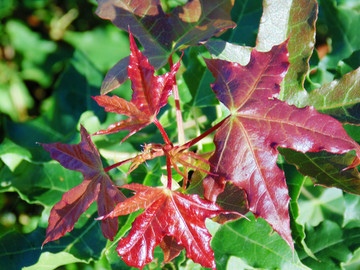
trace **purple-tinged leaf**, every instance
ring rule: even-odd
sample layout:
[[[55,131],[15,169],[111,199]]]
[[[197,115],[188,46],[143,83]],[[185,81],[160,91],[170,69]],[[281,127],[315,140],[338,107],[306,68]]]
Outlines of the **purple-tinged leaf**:
[[[318,113],[312,106],[300,109],[275,98],[280,90],[280,84],[286,74],[288,67],[288,53],[286,47],[287,41],[277,46],[275,46],[268,52],[259,52],[254,49],[251,53],[251,59],[248,65],[244,67],[236,63],[232,63],[222,60],[206,60],[208,67],[216,79],[212,87],[219,100],[230,110],[231,114],[217,131],[214,138],[216,150],[210,161],[216,167],[210,171],[218,177],[209,177],[204,187],[215,186],[212,182],[221,184],[223,180],[230,181],[246,191],[249,202],[250,211],[267,220],[278,233],[293,247],[288,210],[289,199],[288,192],[283,171],[278,168],[276,163],[278,155],[277,147],[290,148],[300,152],[316,152],[322,150],[338,154],[342,154],[355,149],[359,158],[360,154],[360,146],[348,136],[339,122],[331,117]]]
[[[230,12],[235,0],[197,0],[189,1],[186,5],[175,8],[172,12],[168,14],[163,11],[161,5],[160,0],[151,0],[147,1],[137,0],[97,0],[99,4],[96,12],[101,18],[111,20],[118,28],[128,31],[129,27],[145,49],[144,54],[148,57],[151,64],[157,69],[166,64],[168,59],[173,52],[188,47],[186,46],[197,45],[207,40],[211,37],[229,28],[235,27],[235,23],[231,21]],[[104,94],[109,92],[121,83],[126,80],[124,65],[117,64],[107,75],[102,87],[101,93]]]
[[[47,229],[46,238],[43,244],[58,239],[74,228],[75,223],[83,212],[96,200],[98,204],[98,211],[99,215],[105,215],[113,210],[116,203],[123,201],[125,197],[114,185],[106,173],[104,172],[100,156],[97,150],[85,128],[81,125],[81,142],[76,145],[69,145],[60,143],[42,144],[45,150],[49,152],[51,157],[59,162],[65,168],[81,172],[84,178],[82,183],[65,193],[60,201],[52,208],[49,219],[49,224]],[[104,237],[112,240],[116,233],[118,228],[118,224],[117,220],[108,220],[102,222],[101,226]]]

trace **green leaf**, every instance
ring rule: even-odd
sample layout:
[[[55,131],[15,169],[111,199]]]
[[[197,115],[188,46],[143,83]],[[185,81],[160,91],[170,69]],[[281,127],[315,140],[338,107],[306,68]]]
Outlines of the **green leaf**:
[[[0,180],[0,192],[11,191],[17,191],[23,199],[29,203],[37,203],[46,206],[52,206],[61,199],[62,194],[78,184],[81,183],[82,178],[80,173],[71,171],[64,168],[60,165],[54,162],[40,164],[36,164],[25,161],[22,161],[16,168],[14,171],[3,176]],[[2,168],[2,173],[8,167],[6,166]]]
[[[33,99],[18,73],[13,70],[4,63],[0,63],[0,68],[2,72],[0,75],[0,112],[9,115],[13,121],[22,121],[27,120],[28,116],[28,110],[33,107],[34,103]]]
[[[42,252],[40,256],[39,261],[35,264],[31,266],[27,267],[24,267],[23,270],[51,270],[55,269],[60,266],[79,262],[87,262],[77,258],[73,255],[69,253],[65,252],[54,253],[46,252]]]
[[[47,160],[42,149],[36,145],[36,142],[48,143],[56,141],[68,142],[72,142],[77,133],[76,129],[78,125],[78,121],[84,111],[92,111],[99,117],[100,121],[104,120],[105,114],[101,108],[93,101],[89,97],[97,94],[102,80],[102,75],[84,55],[77,50],[68,66],[62,74],[53,95],[47,101],[47,106],[45,112],[39,117],[24,123],[16,123],[9,121],[5,121],[5,135],[17,144],[28,149],[32,154],[34,160]]]
[[[100,226],[100,222],[94,220],[96,215],[84,219],[78,224],[77,228],[65,236],[60,240],[48,244],[42,249],[41,245],[45,235],[45,229],[39,227],[34,231],[28,234],[23,234],[14,230],[2,235],[0,238],[0,259],[3,264],[7,265],[7,269],[20,269],[25,266],[30,266],[36,264],[42,253],[46,253],[50,252],[54,254],[61,252],[65,252],[77,259],[87,263],[91,260],[98,260],[106,241],[101,232]],[[53,261],[47,261],[47,264],[56,263]],[[54,257],[50,255],[49,259],[53,259]]]
[[[231,11],[231,15],[232,19],[237,25],[234,29],[230,29],[221,36],[222,39],[232,43],[254,47],[255,45],[258,28],[263,9],[262,6],[262,0],[243,0],[239,1],[235,1],[234,7]]]
[[[360,124],[360,68],[359,68],[345,75],[341,78],[333,81],[315,90],[311,91],[309,95],[302,99],[298,100],[298,106],[314,106],[319,112],[327,114],[335,118],[345,124]]]
[[[42,39],[39,33],[34,32],[27,26],[19,21],[11,20],[6,23],[5,30],[10,39],[10,41],[15,50],[23,56],[21,63],[22,71],[22,77],[28,79],[35,81],[42,85],[47,86],[51,85],[51,79],[50,72],[53,66],[49,65],[49,55],[55,53],[58,48],[56,43],[52,41]],[[47,65],[48,70],[44,67]]]
[[[341,154],[343,155],[329,153],[324,151],[312,153],[302,153],[289,149],[280,149],[281,153],[289,163],[294,164],[302,174],[311,177],[315,185],[322,185],[328,187],[336,187],[348,192],[356,194],[360,194],[360,175],[356,167],[351,169],[351,166],[357,162],[357,157],[351,153]]]
[[[271,227],[263,219],[258,218],[256,222],[254,216],[250,216],[250,221],[243,219],[227,223],[218,230],[213,238],[211,245],[215,253],[215,258],[218,270],[227,269],[227,264],[231,256],[237,257],[251,267],[270,269],[309,269],[301,263],[298,257],[281,237],[277,234],[272,232]]]
[[[274,1],[264,1],[264,12],[262,16],[257,39],[257,50],[269,51],[273,45],[277,45],[289,38],[288,48],[289,52],[289,60],[290,64],[288,72],[282,84],[282,90],[279,96],[279,99],[286,100],[292,104],[296,103],[297,99],[296,95],[302,95],[307,93],[304,90],[304,83],[305,77],[309,69],[309,60],[315,45],[315,22],[317,18],[317,4],[315,0],[296,0],[292,1],[280,0]]]
[[[117,28],[111,25],[107,25],[105,28],[99,27],[89,31],[83,32],[66,31],[65,33],[64,40],[71,44],[75,48],[82,51],[93,64],[97,68],[103,72],[108,70],[116,63],[116,59],[120,59],[128,56],[130,52],[128,44],[129,44],[127,36],[119,32]]]
[[[203,58],[206,54],[203,47],[192,47],[184,53],[183,61],[186,67],[186,70],[183,74],[183,78],[190,93],[192,97],[191,101],[184,105],[185,111],[189,110],[190,111],[194,110],[195,108],[212,106],[218,104],[218,103],[214,94],[210,87],[210,83],[213,79],[211,74],[207,68]]]
[[[249,63],[252,49],[251,47],[246,47],[223,41],[208,41],[205,45],[208,50],[213,58],[218,59],[225,60],[231,62],[236,62],[243,66],[245,66]]]
[[[359,9],[338,6],[335,0],[319,0],[320,7],[329,31],[326,33],[331,39],[331,46],[332,48],[330,54],[324,57],[321,64],[326,65],[327,69],[335,68],[339,61],[350,56],[355,51],[360,49],[360,37],[358,34],[358,30],[360,23]]]
[[[299,98],[306,93],[304,89],[304,84],[305,78],[309,71],[309,61],[314,49],[315,43],[315,36],[316,32],[315,23],[317,19],[318,7],[316,0],[293,0],[290,10],[287,33],[287,37],[290,38],[288,46],[289,54],[289,60],[290,64],[288,72],[284,79],[279,97],[281,100],[286,100],[290,103],[296,103]]]
[[[300,214],[297,220],[298,223],[303,225],[307,224],[312,226],[316,226],[323,221],[330,218],[337,220],[341,218],[345,210],[343,194],[341,190],[333,188],[325,189],[321,187],[316,187],[311,190],[315,191],[320,192],[320,196],[315,196],[309,192],[307,188],[303,187],[302,191],[302,195],[299,199]]]
[[[299,210],[298,201],[300,194],[302,188],[305,181],[305,177],[298,172],[298,171],[292,166],[285,163],[278,166],[285,171],[286,182],[289,190],[289,195],[291,199],[289,203],[290,215],[290,221],[291,233],[294,240],[296,244],[300,246],[305,246],[303,241],[305,237],[304,231],[304,227],[296,221],[299,216]]]
[[[356,196],[351,194],[345,194],[344,197],[345,201],[345,205],[344,220],[342,226],[347,228],[360,227],[360,196]]]
[[[339,269],[339,262],[346,262],[351,259],[354,249],[360,245],[360,229],[344,230],[334,222],[327,219],[315,228],[311,227],[307,227],[306,233],[307,237],[305,240],[310,248],[318,259],[318,260],[305,256],[299,256],[302,262],[314,270],[326,269],[332,270]]]

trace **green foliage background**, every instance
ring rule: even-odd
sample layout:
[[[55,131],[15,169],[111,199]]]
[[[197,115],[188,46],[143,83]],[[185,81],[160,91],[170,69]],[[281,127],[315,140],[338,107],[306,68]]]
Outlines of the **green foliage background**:
[[[51,207],[61,198],[62,194],[82,181],[80,173],[67,170],[54,161],[50,160],[49,155],[37,143],[61,142],[70,144],[79,142],[79,122],[92,133],[107,127],[111,123],[120,120],[122,116],[106,113],[89,97],[99,94],[101,84],[105,74],[116,62],[129,54],[128,35],[95,15],[96,1],[48,0],[0,0],[0,243],[0,263],[10,269],[129,269],[114,252],[116,245],[105,240],[100,231],[95,205],[82,216],[71,233],[41,248]],[[291,205],[293,238],[297,241],[295,257],[285,242],[261,218],[255,223],[253,216],[249,215],[251,221],[239,220],[222,226],[209,222],[208,226],[214,237],[212,242],[218,269],[360,269],[360,197],[344,193],[338,189],[326,189],[319,186],[314,188],[312,182],[283,160],[278,162],[285,170],[292,200]],[[360,62],[360,39],[358,33],[360,26],[360,3],[356,0],[319,0],[320,9],[317,27],[316,49],[310,61],[311,71],[306,78],[305,87],[309,91],[334,80],[357,68]],[[213,80],[209,71],[205,69],[202,57],[211,57],[204,47],[192,47],[185,52],[179,85],[188,139],[193,138],[212,125],[221,113],[213,107],[216,101],[209,85]],[[227,32],[221,38],[240,45],[254,46],[263,9],[261,0],[237,0],[232,12],[233,19],[239,26],[235,29]],[[115,162],[128,158],[141,149],[139,144],[163,141],[155,127],[149,126],[119,146],[119,142],[125,133],[92,137],[104,158],[104,162]],[[153,160],[135,170],[130,176],[126,176],[126,167],[110,173],[118,186],[131,181],[158,186],[163,164],[163,160]],[[162,265],[162,252],[156,248],[154,261],[147,269],[202,269],[181,255],[173,263]],[[173,102],[170,98],[169,110],[162,114],[160,120],[174,141],[177,135]],[[121,228],[116,238],[123,236],[130,227],[135,215],[120,219]],[[120,96],[129,99],[131,95],[130,86],[128,81],[114,92]],[[346,129],[353,138],[360,142],[359,127],[346,125]],[[197,146],[203,152],[214,150],[210,139]],[[359,102],[353,107],[349,117],[355,121],[359,121]],[[185,1],[162,1],[165,9],[169,10]],[[330,45],[333,50],[320,60],[318,51],[322,53]],[[309,155],[309,159],[320,158]]]

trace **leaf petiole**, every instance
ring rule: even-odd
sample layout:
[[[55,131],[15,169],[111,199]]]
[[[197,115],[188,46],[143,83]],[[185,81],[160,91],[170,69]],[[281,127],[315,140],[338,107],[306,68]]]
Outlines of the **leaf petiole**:
[[[201,140],[206,137],[210,134],[218,129],[225,121],[229,116],[227,117],[218,123],[214,126],[209,129],[197,137],[181,146],[181,147],[188,148],[194,145]]]
[[[166,145],[172,145],[172,144],[166,132],[159,121],[158,120],[157,118],[154,118],[153,122],[159,129],[162,135]]]
[[[185,143],[185,135],[183,125],[183,120],[180,105],[180,101],[177,83],[176,78],[176,76],[174,76],[174,80],[173,91],[176,109],[176,114],[178,133],[178,139],[179,145]],[[169,61],[170,69],[172,69],[173,65],[172,55],[171,55],[168,60]]]

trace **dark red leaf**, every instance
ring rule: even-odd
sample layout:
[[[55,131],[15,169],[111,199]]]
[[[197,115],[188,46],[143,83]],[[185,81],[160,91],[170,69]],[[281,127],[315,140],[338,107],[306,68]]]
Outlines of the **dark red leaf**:
[[[180,61],[174,65],[172,67],[170,72],[159,76],[154,76],[154,67],[150,65],[147,58],[138,49],[131,33],[130,34],[130,49],[131,49],[130,60],[128,68],[128,75],[132,83],[131,85],[133,90],[132,100],[130,102],[116,96],[109,97],[105,95],[93,97],[99,105],[105,107],[106,111],[125,115],[129,117],[129,118],[109,126],[108,129],[99,131],[94,135],[115,133],[122,130],[129,130],[130,132],[124,139],[124,140],[146,126],[153,122],[161,107],[166,106],[168,97],[171,93],[175,80],[175,75],[180,65]]]
[[[169,262],[173,259],[177,257],[184,248],[184,247],[178,244],[176,238],[169,236],[166,235],[160,243],[159,245],[163,251],[164,255],[164,263],[168,263]]]
[[[212,219],[221,224],[244,217],[244,216],[249,210],[248,202],[246,192],[242,189],[235,185],[230,182],[227,182],[223,192],[218,195],[216,200],[216,204],[220,206],[224,210],[229,212],[227,213],[223,213]]]
[[[118,245],[117,251],[124,261],[130,266],[141,268],[146,264],[152,261],[154,248],[162,242],[165,236],[169,236],[176,239],[176,245],[170,245],[178,250],[180,245],[186,248],[187,257],[200,264],[205,267],[216,269],[213,251],[210,246],[211,236],[205,226],[205,219],[215,217],[224,211],[214,203],[201,199],[196,195],[187,195],[164,188],[156,187],[158,188],[144,186],[140,184],[129,184],[122,187],[132,190],[136,192],[134,196],[117,205],[112,213],[100,219],[115,217],[128,214],[144,208],[144,212],[136,218],[127,237],[121,239]],[[171,248],[167,247],[166,250],[173,254]],[[174,255],[169,255],[170,259]]]
[[[212,87],[219,100],[229,108],[231,114],[217,131],[214,139],[216,150],[210,161],[216,167],[211,171],[219,176],[208,179],[205,189],[209,186],[221,188],[222,180],[231,181],[246,191],[251,212],[267,220],[278,233],[293,247],[288,210],[289,197],[284,174],[276,165],[278,154],[277,147],[290,148],[300,152],[316,152],[322,150],[339,154],[355,149],[359,158],[360,154],[360,146],[348,136],[339,122],[331,117],[318,113],[312,106],[300,109],[275,98],[280,90],[280,84],[285,75],[288,68],[288,53],[286,47],[287,41],[277,46],[275,46],[268,52],[259,52],[254,49],[251,53],[251,60],[247,66],[220,60],[206,60],[207,65],[216,79]],[[217,192],[222,190],[212,189]]]
[[[81,125],[81,142],[76,145],[69,145],[60,143],[42,144],[45,150],[49,152],[52,158],[58,161],[65,168],[81,172],[84,178],[82,183],[65,193],[60,201],[52,208],[49,219],[46,238],[43,244],[58,239],[73,229],[75,223],[83,212],[96,200],[98,204],[98,211],[99,215],[104,215],[112,211],[117,203],[126,199],[124,195],[114,185],[108,175],[104,172],[100,156],[90,137],[85,128]],[[102,231],[105,237],[112,240],[117,232],[118,227],[118,223],[115,218],[114,220],[104,220],[101,225]]]
[[[168,59],[173,52],[191,45],[197,45],[201,42],[208,40],[212,36],[220,33],[224,30],[236,26],[231,20],[230,12],[234,4],[234,0],[195,0],[189,1],[186,5],[175,8],[171,13],[165,13],[162,9],[160,0],[151,0],[147,1],[139,0],[97,0],[99,4],[96,12],[101,18],[111,20],[118,28],[128,31],[129,27],[145,49],[144,53],[149,59],[151,64],[157,69],[166,64]],[[124,64],[119,62],[116,66],[111,69],[107,75],[102,86],[102,94],[108,93],[126,80]]]

